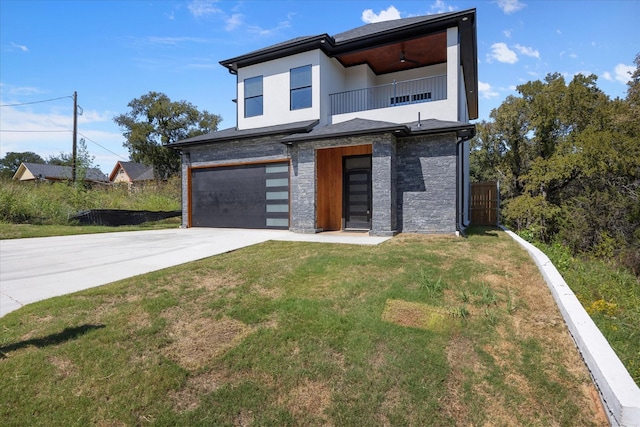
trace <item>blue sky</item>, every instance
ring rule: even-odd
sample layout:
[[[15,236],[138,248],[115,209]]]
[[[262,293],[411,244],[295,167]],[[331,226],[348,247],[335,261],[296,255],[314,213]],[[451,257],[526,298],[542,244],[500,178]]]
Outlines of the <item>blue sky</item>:
[[[235,79],[217,62],[295,37],[325,33],[332,35],[371,22],[473,8],[477,8],[480,106],[480,119],[486,119],[519,84],[543,78],[549,73],[560,72],[569,80],[577,73],[597,74],[599,87],[613,98],[626,96],[628,73],[635,68],[633,61],[640,48],[640,1],[576,1],[501,0],[491,1],[170,1],[62,1],[0,0],[0,105],[0,158],[8,152],[34,151],[44,157],[72,151],[72,92],[78,91],[78,104],[83,109],[78,124],[78,134],[86,139],[89,152],[103,171],[109,173],[117,160],[128,160],[128,150],[122,146],[124,137],[112,117],[128,112],[128,102],[151,91],[163,92],[175,101],[186,100],[197,107],[222,116],[221,129],[235,126]]]

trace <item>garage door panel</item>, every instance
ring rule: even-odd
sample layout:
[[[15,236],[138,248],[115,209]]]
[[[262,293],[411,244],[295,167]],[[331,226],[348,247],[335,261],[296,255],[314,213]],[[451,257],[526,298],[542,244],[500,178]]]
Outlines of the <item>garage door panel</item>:
[[[257,228],[289,228],[289,212],[288,163],[276,163],[274,164],[263,164],[194,169],[191,176],[191,226],[210,227]]]

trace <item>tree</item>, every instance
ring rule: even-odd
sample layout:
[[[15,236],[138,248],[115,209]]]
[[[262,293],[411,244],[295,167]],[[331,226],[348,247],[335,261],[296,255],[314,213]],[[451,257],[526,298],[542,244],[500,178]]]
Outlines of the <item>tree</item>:
[[[94,167],[95,156],[92,156],[88,151],[85,138],[81,138],[77,143],[76,152],[76,162],[77,178],[85,177],[87,169]],[[67,166],[73,166],[73,157],[71,153],[60,152],[58,156],[50,155],[48,158],[46,163],[54,165]],[[95,166],[99,168],[99,165]]]
[[[20,164],[24,162],[31,163],[38,163],[42,164],[46,161],[40,156],[33,152],[7,152],[4,158],[0,159],[0,177],[7,178],[11,178],[19,168]]]
[[[115,117],[114,121],[124,130],[123,134],[126,140],[123,145],[129,149],[130,157],[133,161],[154,166],[157,178],[165,179],[180,172],[180,159],[178,154],[168,145],[179,140],[215,131],[221,120],[220,116],[204,111],[200,112],[194,105],[185,101],[173,102],[165,94],[156,92],[149,93],[133,100],[128,105],[132,111]]]
[[[540,240],[559,242],[572,249],[574,253],[587,253],[622,262],[640,275],[640,143],[640,53],[635,60],[637,68],[631,76],[627,98],[610,100],[597,86],[597,76],[577,74],[568,84],[559,73],[550,74],[542,81],[534,81],[518,86],[519,96],[509,96],[490,116],[493,122],[481,122],[472,146],[471,161],[472,176],[477,179],[500,178],[503,204],[502,214],[507,224],[513,228],[534,231]]]

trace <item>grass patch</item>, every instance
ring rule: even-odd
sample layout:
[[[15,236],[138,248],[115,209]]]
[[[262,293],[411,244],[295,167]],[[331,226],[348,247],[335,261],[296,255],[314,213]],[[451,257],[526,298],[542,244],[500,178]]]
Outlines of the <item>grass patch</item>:
[[[116,227],[100,226],[53,225],[14,224],[10,223],[0,222],[0,240],[7,239],[60,236],[71,235],[84,234],[103,233],[121,231],[134,231],[173,228],[178,228],[181,223],[181,218],[171,218],[161,221],[144,223],[139,225],[131,226],[120,226]]]
[[[597,259],[573,257],[567,249],[557,244],[549,246],[540,244],[538,246],[550,259],[558,269],[567,283],[608,341],[637,384],[640,386],[640,279],[630,272],[612,264]]]
[[[16,224],[53,225],[69,225],[69,218],[80,211],[92,209],[117,209],[163,211],[179,210],[181,206],[180,178],[173,178],[165,182],[152,182],[134,191],[129,191],[126,186],[98,186],[91,188],[87,188],[82,185],[73,185],[63,182],[50,183],[46,182],[22,182],[9,179],[0,179],[0,222]]]
[[[4,425],[262,425],[606,425],[589,377],[548,290],[527,254],[504,233],[484,231],[465,239],[446,236],[402,235],[376,247],[286,242],[271,242],[24,307],[0,319],[0,374],[2,378],[0,416]]]

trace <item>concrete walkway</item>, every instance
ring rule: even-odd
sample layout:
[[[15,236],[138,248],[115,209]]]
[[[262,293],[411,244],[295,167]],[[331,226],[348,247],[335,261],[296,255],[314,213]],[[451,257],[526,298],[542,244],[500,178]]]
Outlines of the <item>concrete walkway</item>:
[[[231,229],[189,228],[82,235],[6,240],[0,240],[0,317],[30,303],[98,286],[134,276],[227,252],[270,240],[375,245],[386,241],[387,237],[371,237],[366,234],[350,233],[295,234],[288,231]]]

